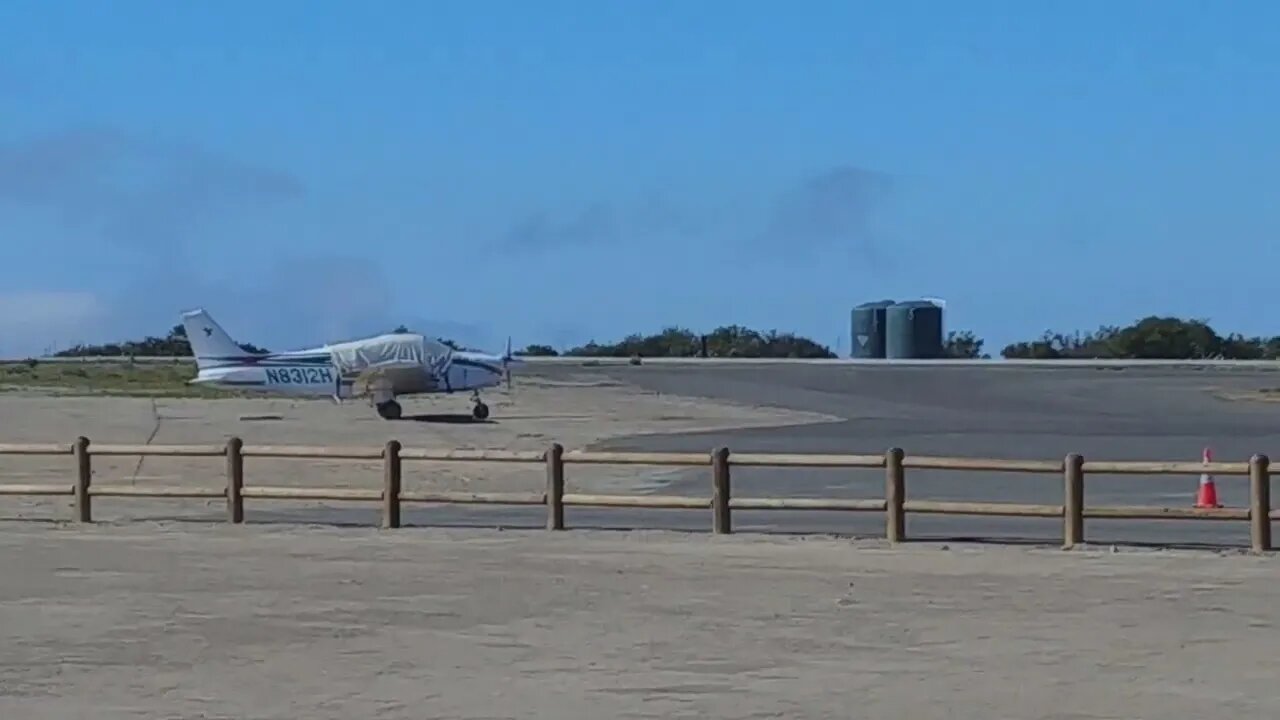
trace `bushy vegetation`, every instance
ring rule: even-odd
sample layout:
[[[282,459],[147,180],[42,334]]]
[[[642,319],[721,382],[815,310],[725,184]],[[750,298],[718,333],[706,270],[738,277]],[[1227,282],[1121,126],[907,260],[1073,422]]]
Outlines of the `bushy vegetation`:
[[[950,331],[944,341],[943,352],[945,357],[956,359],[989,359],[990,355],[983,353],[984,341],[970,331]]]
[[[183,325],[175,325],[165,337],[148,336],[141,340],[127,341],[97,345],[77,345],[54,354],[55,357],[187,357],[193,354]],[[246,343],[240,343],[240,347],[249,353],[266,353],[265,349]]]
[[[563,355],[583,357],[684,357],[799,358],[833,358],[837,356],[829,348],[809,339],[794,334],[773,330],[762,332],[736,325],[720,327],[703,336],[685,328],[669,327],[653,335],[632,334],[615,343],[598,343],[593,341],[566,351]],[[530,346],[526,351],[533,350],[543,354],[555,351],[545,346]]]
[[[1004,358],[1056,359],[1063,358],[1096,359],[1225,359],[1243,360],[1280,358],[1280,337],[1248,337],[1238,334],[1220,335],[1203,320],[1186,320],[1175,317],[1148,316],[1127,327],[1104,326],[1093,332],[1068,334],[1047,331],[1038,340],[1009,344],[1001,352]]]

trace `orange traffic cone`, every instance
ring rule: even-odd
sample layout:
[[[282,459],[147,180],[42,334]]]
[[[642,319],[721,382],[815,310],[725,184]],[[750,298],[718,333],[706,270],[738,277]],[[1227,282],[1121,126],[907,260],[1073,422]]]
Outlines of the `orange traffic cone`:
[[[1195,507],[1200,508],[1220,508],[1223,506],[1218,502],[1215,484],[1211,473],[1201,473]],[[1202,461],[1207,464],[1213,461],[1211,451],[1207,446],[1203,452]]]

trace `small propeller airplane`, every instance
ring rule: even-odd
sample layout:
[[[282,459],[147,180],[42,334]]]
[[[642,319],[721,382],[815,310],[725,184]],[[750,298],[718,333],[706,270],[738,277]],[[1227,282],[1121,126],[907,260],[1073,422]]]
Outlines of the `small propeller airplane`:
[[[339,404],[346,398],[367,397],[383,419],[400,419],[402,412],[397,396],[471,391],[474,419],[485,420],[490,410],[480,397],[480,390],[496,386],[505,379],[510,388],[510,366],[522,362],[512,356],[510,338],[503,356],[458,350],[421,334],[398,332],[300,350],[260,353],[245,352],[203,308],[182,312],[182,323],[197,364],[197,375],[189,383],[295,397],[329,397]]]

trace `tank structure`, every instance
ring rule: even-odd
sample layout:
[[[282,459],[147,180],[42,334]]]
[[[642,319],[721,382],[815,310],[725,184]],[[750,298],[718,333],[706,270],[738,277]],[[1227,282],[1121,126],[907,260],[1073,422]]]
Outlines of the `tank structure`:
[[[850,357],[858,359],[884,359],[886,355],[886,309],[894,304],[894,300],[882,300],[859,304],[851,312],[851,348]]]
[[[943,312],[940,306],[932,302],[921,300],[894,303],[885,309],[885,358],[890,359],[942,359],[944,352],[943,323]]]

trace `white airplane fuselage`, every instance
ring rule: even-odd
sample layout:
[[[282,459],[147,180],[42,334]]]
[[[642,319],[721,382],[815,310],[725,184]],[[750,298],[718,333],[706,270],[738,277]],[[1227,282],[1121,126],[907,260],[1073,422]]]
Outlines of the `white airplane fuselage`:
[[[322,349],[228,359],[220,366],[200,367],[192,383],[250,392],[297,397],[332,397],[343,399],[353,397],[352,378],[342,378],[329,353]],[[471,392],[498,386],[505,378],[501,357],[481,353],[459,352],[454,353],[443,373],[438,376],[426,368],[396,371],[395,395]]]

